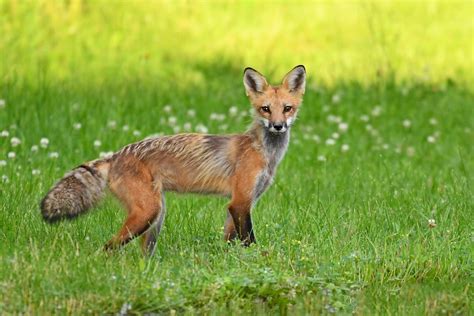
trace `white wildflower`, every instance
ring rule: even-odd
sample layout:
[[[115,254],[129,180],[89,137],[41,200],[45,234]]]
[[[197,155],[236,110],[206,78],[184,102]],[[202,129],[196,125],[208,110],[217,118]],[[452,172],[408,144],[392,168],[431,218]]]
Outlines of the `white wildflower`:
[[[327,121],[333,123],[340,123],[342,122],[342,118],[341,117],[330,114],[327,117]]]
[[[415,154],[415,148],[411,146],[410,146],[406,148],[406,152],[409,157],[413,157]]]
[[[347,123],[343,122],[341,122],[341,124],[340,122],[338,126],[339,130],[339,131],[344,132],[346,132],[348,130],[349,126]]]
[[[7,161],[5,160],[0,160],[0,167],[3,167],[7,165]]]
[[[191,131],[192,127],[192,124],[188,122],[184,123],[183,127],[184,131],[188,131],[187,132]]]
[[[10,141],[13,148],[14,147],[15,147],[21,144],[21,140],[20,139],[16,137],[12,137]]]
[[[323,155],[319,155],[317,158],[317,160],[321,162],[325,162],[326,161],[326,157]]]
[[[382,147],[384,150],[388,150],[389,149],[389,145],[385,143],[385,144],[382,145]]]
[[[327,139],[325,143],[327,144],[325,145],[331,145],[329,146],[335,145],[336,141],[334,139],[330,138],[328,139]]]
[[[228,125],[227,124],[223,124],[219,126],[219,129],[223,131],[226,131],[228,129]]]
[[[177,118],[173,116],[172,116],[168,118],[168,123],[172,126],[176,124],[177,122]]]
[[[433,136],[431,135],[427,137],[427,141],[430,143],[434,143],[436,142],[436,138]]]
[[[372,111],[371,113],[373,117],[374,116],[375,117],[380,116],[381,112],[382,112],[382,108],[379,106],[375,106]]]
[[[332,103],[336,104],[340,102],[341,98],[340,94],[337,93],[333,95],[332,98]]]
[[[13,159],[16,158],[16,153],[14,152],[8,152],[7,156],[9,159]]]
[[[129,125],[124,125],[122,128],[122,129],[124,132],[128,132],[130,128]]]
[[[94,147],[96,147],[97,148],[101,146],[102,144],[100,140],[95,140],[93,143]]]
[[[116,121],[112,120],[107,123],[108,128],[113,129],[114,129],[118,126],[117,125]]]
[[[33,169],[32,171],[32,175],[35,176],[40,174],[40,170],[38,169]]]
[[[173,131],[175,134],[180,132],[181,130],[180,126],[177,125],[173,127]]]
[[[428,226],[431,228],[433,228],[437,226],[435,219],[429,219],[428,222]]]
[[[437,125],[438,123],[437,119],[435,118],[430,118],[429,123],[432,125]]]
[[[59,157],[59,153],[57,152],[52,152],[48,154],[49,158],[55,159]]]
[[[133,133],[133,135],[137,137],[141,135],[141,132],[138,130],[134,130]]]
[[[195,130],[199,133],[204,133],[204,134],[208,132],[208,128],[202,124],[198,124],[197,126],[196,124]]]
[[[360,120],[364,122],[368,122],[370,118],[369,117],[368,115],[361,115],[360,118]]]
[[[4,99],[0,99],[0,109],[2,109],[6,107],[6,101]]]
[[[316,142],[316,143],[320,143],[321,139],[320,139],[319,135],[314,134],[313,136],[312,134],[312,140]]]
[[[348,144],[343,144],[341,147],[341,151],[343,152],[347,152],[350,148]]]
[[[232,116],[236,116],[238,113],[238,108],[235,106],[233,106],[229,108],[229,115]]]
[[[73,124],[73,128],[77,130],[81,129],[82,125],[81,123],[77,122]]]
[[[131,310],[132,306],[130,303],[124,303],[121,308],[119,313],[117,314],[120,315],[128,315],[129,310]]]
[[[373,129],[372,125],[371,124],[367,124],[365,127],[366,130],[368,131],[372,131]]]
[[[225,115],[224,114],[212,113],[210,115],[210,120],[223,121],[225,119]]]
[[[37,152],[39,149],[38,145],[34,145],[31,147],[31,151],[33,152]]]
[[[100,152],[99,156],[101,157],[99,158],[108,158],[112,156],[113,154],[113,152],[111,151],[107,151],[109,152]]]
[[[196,113],[196,111],[192,109],[190,109],[187,111],[187,115],[190,117],[195,117]]]
[[[2,175],[1,180],[2,178],[2,182],[7,183],[9,182],[9,179],[7,175]]]
[[[0,134],[0,137],[6,137],[4,138],[9,137],[10,134],[9,133],[7,130],[3,130]]]
[[[165,111],[163,112],[169,113],[173,110],[172,109],[171,105],[165,105],[163,109]]]
[[[43,148],[47,148],[49,144],[49,139],[45,138],[41,138],[40,141],[40,146]]]
[[[332,136],[331,134],[332,138],[337,139],[339,139],[340,136],[339,133],[335,132],[333,134],[332,132]]]
[[[327,117],[327,121],[330,122],[335,122],[335,118],[337,117],[331,114],[330,113]]]
[[[411,126],[411,121],[407,119],[405,119],[404,121],[403,119],[402,125],[406,128],[410,128]]]

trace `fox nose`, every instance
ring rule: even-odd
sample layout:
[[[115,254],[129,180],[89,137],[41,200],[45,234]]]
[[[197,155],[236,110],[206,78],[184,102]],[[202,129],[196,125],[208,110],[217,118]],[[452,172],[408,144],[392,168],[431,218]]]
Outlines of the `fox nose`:
[[[282,130],[283,126],[283,124],[281,123],[277,123],[273,125],[274,129],[278,131]]]

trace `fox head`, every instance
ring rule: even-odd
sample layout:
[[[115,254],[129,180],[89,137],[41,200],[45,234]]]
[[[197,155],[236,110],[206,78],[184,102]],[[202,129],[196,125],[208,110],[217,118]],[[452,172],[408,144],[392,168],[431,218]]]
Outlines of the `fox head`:
[[[300,106],[305,89],[306,70],[302,64],[292,69],[284,78],[281,84],[277,86],[273,86],[268,84],[264,76],[257,71],[251,68],[246,68],[244,72],[244,78],[243,80],[247,95],[251,103],[255,110],[256,117],[263,126],[273,133],[285,133],[293,123],[296,118],[298,107]]]

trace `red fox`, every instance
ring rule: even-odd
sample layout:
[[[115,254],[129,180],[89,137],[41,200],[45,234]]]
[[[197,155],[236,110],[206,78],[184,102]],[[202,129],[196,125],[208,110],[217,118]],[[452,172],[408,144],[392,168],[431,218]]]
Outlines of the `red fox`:
[[[281,85],[275,86],[268,84],[264,76],[252,68],[245,68],[243,80],[247,95],[255,111],[254,120],[250,128],[244,134],[225,135],[182,134],[149,138],[126,146],[109,157],[84,163],[65,175],[47,194],[42,201],[40,206],[43,218],[49,222],[75,217],[91,208],[103,197],[106,185],[121,202],[127,211],[128,215],[121,229],[105,246],[106,250],[119,248],[142,234],[142,247],[145,254],[153,254],[165,215],[164,192],[168,191],[225,195],[230,198],[224,230],[224,239],[230,242],[238,237],[243,245],[247,246],[256,241],[252,226],[251,213],[252,207],[262,194],[270,185],[275,174],[277,166],[282,159],[288,147],[290,128],[294,122],[305,91],[306,71],[304,66],[300,65],[292,69],[284,78]]]

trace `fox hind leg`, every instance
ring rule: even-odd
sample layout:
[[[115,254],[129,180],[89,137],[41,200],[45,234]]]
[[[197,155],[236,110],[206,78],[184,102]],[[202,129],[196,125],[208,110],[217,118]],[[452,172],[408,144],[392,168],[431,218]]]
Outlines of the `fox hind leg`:
[[[161,210],[159,215],[157,219],[153,225],[148,229],[146,233],[142,235],[142,249],[145,255],[151,256],[154,254],[156,247],[157,239],[160,233],[165,217],[166,209],[164,196],[162,194],[161,203]]]
[[[127,209],[128,215],[122,227],[119,231],[105,246],[106,250],[118,248],[126,244],[136,237],[147,231],[160,218],[162,209],[161,194],[160,190],[155,190],[151,176],[145,173],[141,174],[135,172],[133,176],[129,175],[123,175],[116,181],[111,181],[110,189],[117,197]]]

